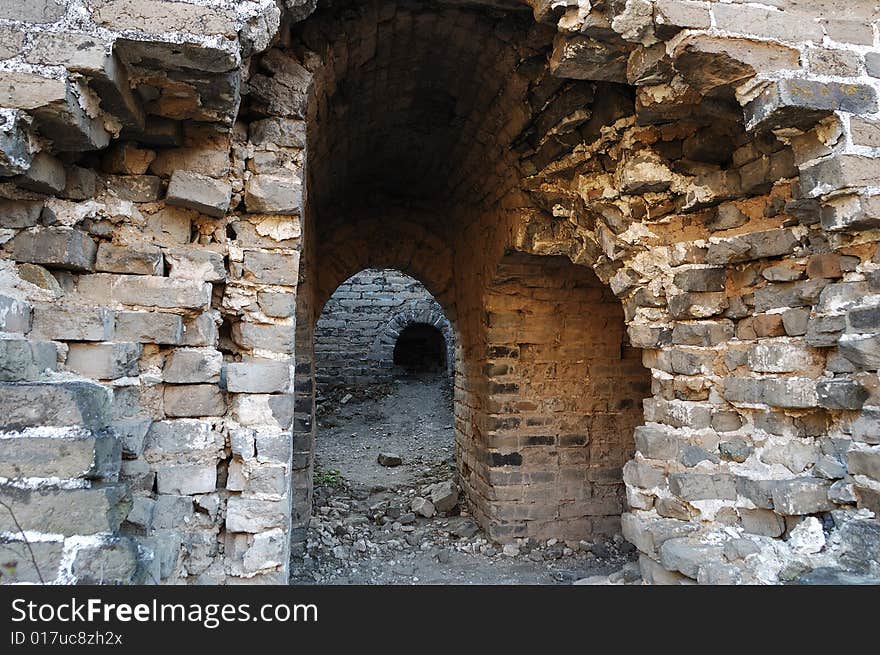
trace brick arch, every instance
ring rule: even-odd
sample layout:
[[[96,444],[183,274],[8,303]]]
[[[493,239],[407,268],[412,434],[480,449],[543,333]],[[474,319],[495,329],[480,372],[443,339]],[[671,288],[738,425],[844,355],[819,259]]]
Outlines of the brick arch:
[[[373,342],[370,352],[370,358],[377,362],[393,362],[393,356],[398,337],[408,327],[419,324],[432,326],[440,332],[444,339],[446,350],[447,373],[451,374],[454,370],[455,339],[452,325],[439,307],[423,306],[414,305],[396,313],[380,330]]]

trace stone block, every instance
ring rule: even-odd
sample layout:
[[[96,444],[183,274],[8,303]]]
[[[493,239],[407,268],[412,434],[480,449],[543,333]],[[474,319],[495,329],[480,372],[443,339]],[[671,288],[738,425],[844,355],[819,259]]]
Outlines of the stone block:
[[[227,505],[226,527],[228,531],[233,532],[258,533],[275,528],[284,528],[286,521],[283,501],[273,501],[244,498],[237,496],[231,496]]]
[[[120,341],[126,341],[138,343],[151,343],[169,345],[181,343],[183,336],[183,318],[179,315],[154,311],[146,312],[120,311],[116,315],[114,338]]]
[[[832,232],[865,229],[874,229],[880,227],[880,196],[862,196],[855,194],[846,194],[824,200],[821,211],[821,224],[824,229]],[[839,176],[836,181],[846,186],[849,181]],[[822,180],[818,180],[818,184],[822,184]]]
[[[236,393],[287,393],[290,388],[290,363],[286,361],[262,360],[249,361],[227,364],[225,374],[227,390]]]
[[[166,196],[166,203],[170,205],[193,209],[207,215],[219,218],[224,216],[229,209],[232,191],[231,186],[228,182],[191,171],[177,170],[172,174]]]
[[[89,341],[105,341],[110,339],[113,333],[113,326],[114,316],[113,312],[105,308],[67,305],[36,305],[33,309],[33,321],[31,337],[50,340]]]
[[[80,276],[77,283],[77,291],[81,296],[101,302],[113,301],[127,305],[173,309],[177,308],[188,309],[205,309],[210,306],[212,289],[210,284],[191,280],[152,276],[122,275],[99,273],[94,275]]]
[[[108,426],[111,418],[110,396],[108,390],[96,383],[75,381],[62,382],[32,382],[0,383],[0,428],[7,430],[16,430],[33,426],[55,426],[59,427],[76,426],[99,430]]]
[[[829,482],[814,478],[803,477],[780,481],[776,481],[772,491],[773,506],[776,512],[783,515],[801,515],[812,514],[831,510],[834,506],[828,498]]]
[[[847,466],[848,470],[851,475],[864,475],[876,481],[880,481],[880,449],[875,449],[871,450],[850,450],[847,454]]]
[[[674,473],[669,476],[669,483],[670,491],[676,496],[686,501],[709,500],[735,500],[737,496],[736,491],[735,477],[727,474]]]
[[[586,80],[595,80],[625,83],[628,53],[626,48],[605,43],[583,36],[570,36],[559,33],[555,38],[550,64],[550,71],[555,77]]]
[[[232,331],[233,341],[241,347],[251,349],[259,349],[282,353],[294,353],[295,329],[293,325],[271,325],[243,322],[234,324]]]
[[[157,156],[154,150],[142,148],[132,142],[115,143],[103,153],[102,162],[103,169],[108,173],[119,175],[144,175],[152,162]]]
[[[288,176],[261,174],[255,175],[248,179],[245,189],[245,205],[249,213],[264,214],[297,214],[301,211],[302,199],[302,181],[297,177],[292,175]]]
[[[688,269],[676,272],[674,276],[674,284],[685,291],[704,292],[716,292],[724,290],[726,273],[725,269],[720,267],[713,267],[711,268],[698,268]]]
[[[877,111],[877,91],[866,85],[787,78],[774,81],[744,108],[747,130],[769,130],[787,128],[809,129],[836,110],[859,114],[870,114]]]
[[[53,227],[51,228],[38,228],[21,232],[11,242],[12,257],[17,261],[44,265],[49,267],[77,271],[94,271],[97,246],[88,235],[77,230],[63,227]]]
[[[304,148],[306,137],[306,121],[286,118],[269,118],[249,123],[249,141],[257,146],[264,146],[273,147],[278,146],[288,148]]]
[[[10,336],[0,336],[0,381],[8,382],[38,380],[47,371],[57,370],[58,364],[58,350],[55,343],[17,338]]]
[[[217,467],[212,465],[161,465],[157,471],[157,489],[159,494],[168,494],[181,496],[214,492],[217,482]]]
[[[32,309],[30,303],[0,294],[0,332],[23,333],[30,331],[32,324]]]
[[[243,270],[245,279],[249,281],[264,284],[296,286],[299,275],[299,252],[279,253],[247,250],[244,254]]]
[[[162,181],[160,177],[149,175],[106,175],[102,178],[107,192],[112,195],[122,200],[139,203],[156,202],[161,198],[162,188]]]
[[[109,484],[85,488],[63,489],[52,488],[40,489],[23,489],[3,483],[0,487],[0,500],[13,509],[18,526],[8,511],[0,511],[0,531],[8,533],[19,533],[19,526],[25,531],[58,534],[69,536],[113,532],[118,529],[131,507],[131,498],[124,484]]]
[[[70,343],[66,363],[66,368],[85,377],[103,380],[107,380],[130,376],[137,376],[139,372],[138,365],[142,349],[138,343]]]
[[[713,321],[698,321],[683,323],[678,321],[674,326],[672,332],[672,342],[676,344],[708,347],[723,343],[733,338],[734,330],[732,321],[724,319]]]
[[[830,380],[822,380],[817,383],[817,394],[820,407],[828,409],[837,409],[856,410],[861,408],[869,396],[868,391],[854,380],[842,379],[832,379]]]
[[[668,460],[677,458],[679,446],[678,438],[661,425],[643,425],[635,428],[634,436],[637,451],[649,459]]]
[[[787,344],[761,343],[750,347],[748,353],[748,364],[750,369],[757,372],[776,373],[798,372],[811,367],[814,363],[813,354],[808,348],[794,344]]]
[[[43,201],[6,200],[0,198],[0,227],[12,229],[29,228],[37,225],[43,205]]]
[[[169,266],[169,277],[214,282],[222,282],[226,280],[226,270],[223,257],[220,253],[200,248],[169,248],[164,250],[165,260]]]
[[[97,176],[91,169],[78,166],[69,166],[66,170],[66,183],[61,197],[72,200],[88,200],[94,197],[97,192]]]
[[[854,441],[876,445],[880,444],[880,408],[874,407],[863,407],[861,412],[852,425],[852,436]]]
[[[218,387],[212,384],[194,384],[190,385],[169,385],[164,388],[164,406],[165,414],[169,417],[192,417],[223,416],[226,411],[226,403],[223,395]]]
[[[691,578],[696,579],[699,567],[714,559],[719,561],[723,556],[723,546],[719,545],[702,544],[692,539],[686,538],[676,538],[665,541],[659,550],[662,564],[666,569],[679,572]]]
[[[781,536],[785,530],[785,522],[781,516],[768,509],[750,509],[740,508],[738,511],[741,519],[743,530],[747,533],[776,538]]]
[[[26,542],[15,540],[5,540],[0,551],[0,576],[5,584],[26,583],[35,584],[43,582],[48,583],[56,579],[59,573],[62,558],[63,542],[59,541]]]
[[[66,174],[64,166],[59,160],[46,153],[42,152],[34,155],[29,168],[16,179],[17,186],[36,192],[50,195],[62,193],[66,185]]]
[[[196,317],[184,320],[184,333],[181,341],[181,345],[194,346],[208,346],[215,347],[219,340],[219,331],[218,327],[219,319],[219,313],[215,311],[211,311],[200,314]]]
[[[151,463],[170,459],[176,461],[216,463],[223,449],[224,439],[222,434],[213,430],[210,423],[194,419],[179,419],[152,422],[146,437],[144,448],[144,458]]]
[[[176,384],[215,383],[220,382],[220,375],[223,364],[223,356],[219,351],[208,348],[178,348],[171,351],[166,359],[163,371],[164,382]]]
[[[840,354],[860,369],[873,371],[880,369],[880,335],[844,334],[839,337],[838,344]]]
[[[871,187],[880,173],[880,159],[862,155],[845,153],[821,160],[801,171],[800,188],[803,195],[814,198],[846,188]],[[864,206],[859,210],[843,199],[839,199],[827,206],[834,209],[822,209],[822,223],[833,229],[842,229],[859,225],[876,223],[876,202],[872,202],[867,212]]]
[[[280,318],[285,318],[294,316],[296,309],[296,294],[292,293],[288,293],[266,292],[262,291],[258,292],[257,299],[261,311],[268,316]]]
[[[103,242],[98,247],[95,268],[98,271],[118,273],[161,276],[163,272],[163,262],[162,251],[157,247],[144,244],[128,245],[119,245]]]
[[[0,438],[0,477],[11,478],[29,477],[50,478],[80,478],[95,479],[106,478],[119,472],[120,462],[120,443],[110,431],[96,432],[80,428],[30,428],[13,437]]]
[[[138,580],[137,576],[141,566],[141,557],[139,547],[135,540],[127,538],[114,538],[97,545],[87,545],[78,549],[73,560],[71,571],[78,584],[93,585],[120,585],[137,584],[142,581]]]

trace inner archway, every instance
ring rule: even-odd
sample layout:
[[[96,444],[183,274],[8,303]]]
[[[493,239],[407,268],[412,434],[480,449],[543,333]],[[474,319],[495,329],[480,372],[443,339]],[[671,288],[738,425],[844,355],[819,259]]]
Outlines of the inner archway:
[[[394,347],[393,358],[394,365],[409,375],[428,375],[444,372],[447,366],[446,355],[446,343],[441,332],[434,326],[422,323],[413,323],[405,328],[398,337]]]

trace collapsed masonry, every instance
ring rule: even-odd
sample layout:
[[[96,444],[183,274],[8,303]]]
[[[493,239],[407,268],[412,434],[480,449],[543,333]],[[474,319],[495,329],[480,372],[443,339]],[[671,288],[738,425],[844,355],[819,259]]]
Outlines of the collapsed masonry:
[[[576,539],[620,531],[637,547],[646,581],[721,583],[854,579],[877,574],[880,533],[880,250],[880,147],[878,10],[869,2],[852,3],[844,16],[825,0],[603,0],[367,0],[34,0],[0,3],[0,224],[3,258],[0,274],[0,484],[3,581],[253,583],[286,581],[289,558],[300,550],[311,506],[314,411],[314,325],[321,308],[339,285],[364,268],[395,268],[420,280],[443,308],[455,330],[455,421],[459,477],[473,514],[492,538],[506,543],[522,537]]]

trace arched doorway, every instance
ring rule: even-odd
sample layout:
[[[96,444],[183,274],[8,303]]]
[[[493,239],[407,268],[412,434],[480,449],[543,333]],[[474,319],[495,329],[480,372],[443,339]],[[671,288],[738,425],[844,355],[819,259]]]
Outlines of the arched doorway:
[[[393,353],[393,365],[409,375],[428,375],[442,373],[447,369],[446,342],[442,333],[432,325],[421,323],[412,323],[405,328],[397,338]]]

